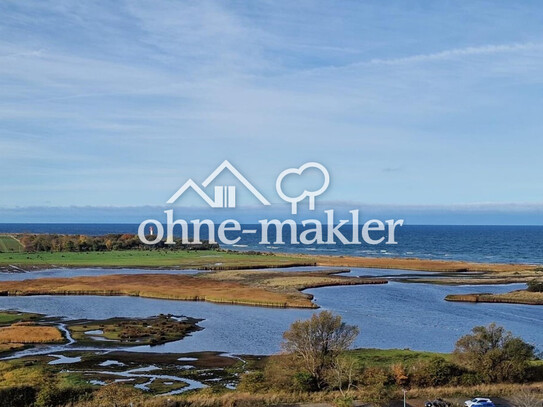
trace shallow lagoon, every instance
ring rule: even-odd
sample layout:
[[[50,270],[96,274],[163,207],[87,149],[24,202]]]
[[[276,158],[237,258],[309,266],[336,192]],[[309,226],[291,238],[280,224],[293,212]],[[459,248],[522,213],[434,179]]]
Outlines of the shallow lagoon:
[[[316,304],[342,315],[346,322],[360,326],[361,333],[355,345],[359,347],[400,348],[446,352],[451,351],[457,338],[468,332],[473,326],[495,322],[505,327],[542,349],[543,343],[543,315],[540,307],[527,305],[455,303],[443,301],[446,294],[480,292],[505,292],[515,289],[524,288],[524,284],[483,286],[447,286],[394,282],[384,285],[373,285],[330,287],[306,290],[315,296]],[[315,310],[265,308],[215,304],[203,302],[189,302],[128,297],[72,296],[37,296],[33,297],[0,297],[0,308],[42,313],[51,316],[58,316],[70,319],[105,319],[113,317],[147,317],[163,313],[188,316],[205,319],[200,324],[205,329],[182,340],[152,347],[145,346],[128,348],[133,351],[170,352],[179,353],[209,350],[238,354],[270,354],[279,351],[282,334],[294,320],[308,318]],[[63,269],[29,274],[3,275],[3,279],[40,276],[57,277],[112,272],[149,272],[149,270],[123,270]],[[394,276],[420,274],[401,270],[353,269],[352,275]],[[433,273],[422,273],[427,276]]]

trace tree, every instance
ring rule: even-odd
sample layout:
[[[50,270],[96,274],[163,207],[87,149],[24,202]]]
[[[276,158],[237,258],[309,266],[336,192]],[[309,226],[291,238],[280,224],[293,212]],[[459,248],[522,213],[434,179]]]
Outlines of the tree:
[[[529,361],[535,357],[535,348],[518,337],[514,337],[512,333],[493,323],[486,327],[478,326],[472,329],[472,333],[461,338],[457,341],[454,355],[459,364],[479,374],[484,382],[509,382],[520,381],[525,379]]]
[[[358,360],[354,357],[343,355],[339,355],[333,362],[328,372],[328,377],[327,382],[331,385],[338,389],[341,395],[344,399],[348,399],[350,395],[350,391],[354,386],[355,376],[359,373],[360,369],[358,365]]]
[[[324,384],[324,380],[327,369],[331,367],[339,355],[350,347],[358,335],[359,331],[356,326],[348,325],[343,322],[340,316],[334,314],[328,311],[324,311],[313,315],[309,320],[303,321],[297,321],[292,324],[289,330],[283,334],[284,341],[282,347],[285,352],[292,354],[301,360],[302,367],[314,377],[319,388]]]

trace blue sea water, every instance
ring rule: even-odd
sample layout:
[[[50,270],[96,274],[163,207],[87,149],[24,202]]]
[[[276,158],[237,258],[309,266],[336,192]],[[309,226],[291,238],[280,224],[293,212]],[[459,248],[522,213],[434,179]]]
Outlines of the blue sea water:
[[[396,229],[397,245],[378,244],[374,246],[366,244],[354,245],[296,245],[290,244],[288,233],[284,237],[285,244],[259,244],[259,234],[244,234],[238,245],[222,247],[238,250],[250,250],[320,254],[380,257],[412,257],[430,259],[459,260],[480,262],[519,263],[543,263],[543,226],[497,226],[407,225]],[[25,224],[7,223],[0,225],[0,233],[19,233],[23,232],[42,233],[80,234],[99,235],[109,233],[137,233],[138,224]],[[340,229],[350,239],[351,227]],[[243,225],[244,228],[259,229],[259,225]],[[202,238],[206,238],[205,228],[202,228]],[[270,232],[270,241],[273,242],[274,236]]]

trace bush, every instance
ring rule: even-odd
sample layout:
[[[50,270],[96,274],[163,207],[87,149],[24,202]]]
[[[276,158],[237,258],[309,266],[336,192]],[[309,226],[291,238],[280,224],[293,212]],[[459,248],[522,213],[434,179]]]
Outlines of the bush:
[[[297,359],[291,355],[276,355],[268,358],[264,368],[264,379],[266,386],[270,389],[277,391],[296,391],[295,387],[294,376],[297,372],[301,371],[301,367]]]
[[[20,407],[24,407],[29,406],[33,404],[36,398],[36,389],[30,386],[21,386],[17,387],[11,387],[3,389],[0,389],[0,406]]]
[[[311,374],[307,372],[296,372],[293,377],[293,385],[294,389],[299,391],[306,392],[310,392],[317,391],[319,388],[317,379]]]
[[[411,383],[418,387],[427,387],[444,386],[458,380],[462,372],[460,368],[454,364],[449,362],[442,358],[435,358],[428,361],[422,361],[413,365],[409,375]]]
[[[58,387],[51,383],[42,386],[36,397],[34,407],[52,407],[61,406],[90,398],[92,393],[92,387]]]
[[[485,383],[498,382],[520,382],[527,379],[529,363],[535,356],[535,348],[518,337],[514,337],[512,333],[495,324],[491,324],[487,326],[480,326],[473,328],[472,333],[461,338],[457,342],[454,355],[459,364],[480,376]]]
[[[256,393],[264,391],[268,389],[269,387],[265,380],[264,373],[259,371],[252,372],[247,372],[241,376],[239,384],[237,388],[239,391],[251,393]]]
[[[334,401],[334,406],[337,407],[351,407],[354,405],[354,401],[352,397],[346,396],[344,396],[339,398]]]
[[[394,378],[390,372],[382,368],[376,367],[370,367],[365,369],[361,376],[361,382],[365,387],[364,401],[370,403],[377,405],[385,405],[392,397],[391,388],[395,381]]]
[[[531,292],[543,292],[543,281],[533,280],[527,283],[527,290]]]

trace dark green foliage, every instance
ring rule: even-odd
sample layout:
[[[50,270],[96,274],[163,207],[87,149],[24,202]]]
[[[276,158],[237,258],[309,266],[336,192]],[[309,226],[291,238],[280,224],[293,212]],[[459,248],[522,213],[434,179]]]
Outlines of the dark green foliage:
[[[19,387],[13,387],[2,389],[0,389],[0,406],[20,407],[24,407],[32,405],[36,398],[36,389],[30,386],[21,386]]]
[[[211,244],[205,241],[200,244],[183,244],[180,239],[175,239],[175,244],[167,246],[163,240],[152,246],[146,245],[140,241],[137,235],[129,234],[109,234],[101,236],[71,235],[45,234],[25,234],[17,236],[25,251],[30,252],[89,252],[119,250],[151,249],[192,250],[205,250],[218,248],[218,244]]]
[[[313,375],[307,372],[297,372],[293,377],[293,385],[294,389],[299,391],[306,392],[310,392],[317,391],[319,387],[317,380]]]
[[[34,407],[52,407],[61,406],[78,401],[91,399],[92,389],[90,386],[86,387],[57,387],[53,382],[49,382],[41,388],[37,394]]]
[[[448,385],[459,378],[463,371],[456,365],[441,358],[435,358],[429,361],[423,361],[412,366],[410,372],[410,383],[417,387],[431,387]]]
[[[527,291],[534,292],[543,292],[543,281],[537,280],[533,280],[527,283]]]
[[[515,337],[509,332],[493,323],[486,327],[480,326],[473,328],[472,333],[461,338],[457,341],[454,353],[456,361],[461,365],[480,376],[485,383],[501,382],[520,382],[527,379],[527,375],[529,363],[535,356],[535,348],[518,337]]]
[[[257,393],[268,389],[268,384],[266,383],[266,379],[263,372],[259,371],[255,371],[244,373],[241,377],[240,382],[238,386],[238,390],[245,392],[253,393]]]

